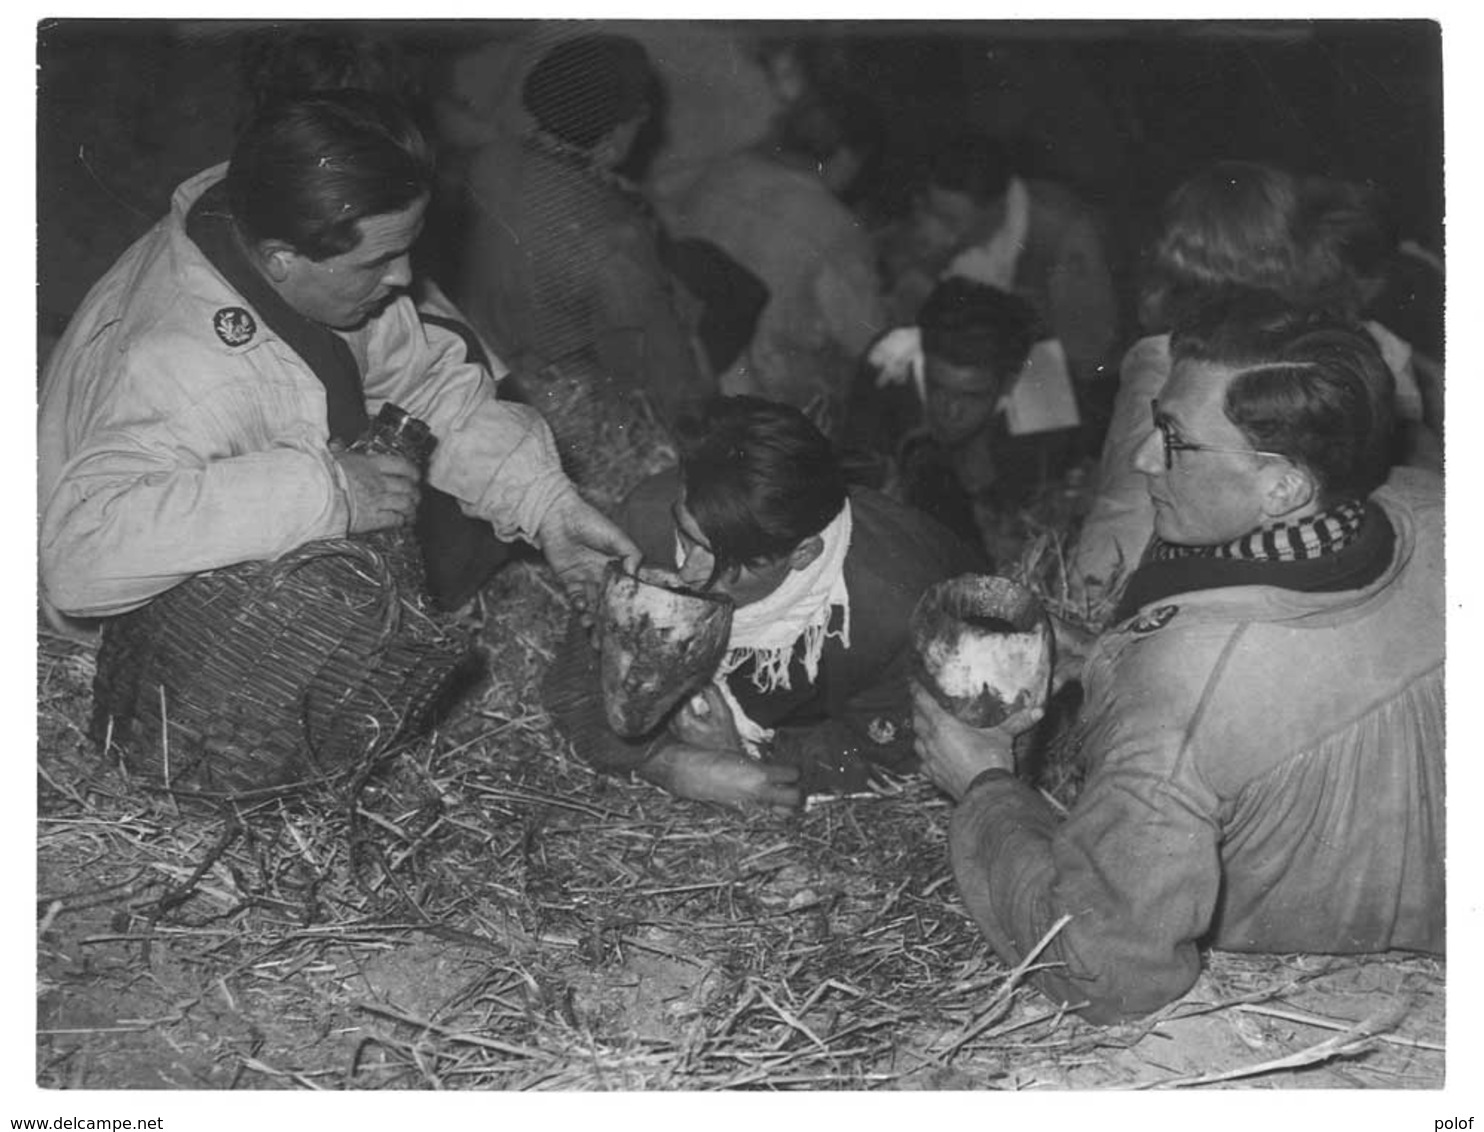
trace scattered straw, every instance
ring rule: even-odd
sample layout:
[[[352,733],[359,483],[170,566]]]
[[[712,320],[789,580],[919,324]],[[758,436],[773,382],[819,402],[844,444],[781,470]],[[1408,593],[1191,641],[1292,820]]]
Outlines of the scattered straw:
[[[948,801],[922,778],[901,778],[785,818],[677,801],[646,784],[595,775],[553,731],[536,691],[569,609],[542,566],[520,561],[489,586],[482,644],[491,659],[489,681],[440,731],[352,781],[323,781],[228,808],[180,807],[132,782],[85,740],[92,649],[62,638],[38,636],[37,1081],[44,1087],[117,1087],[149,1082],[167,1088],[775,1090],[1010,1087],[1088,1082],[1110,1051],[1135,1055],[1163,1039],[1136,1026],[1099,1030],[1050,1005],[1032,989],[1040,948],[1014,969],[995,959],[959,903],[947,864]],[[1215,1003],[1181,1005],[1231,1015],[1257,1006],[1293,1025],[1336,1012],[1311,996],[1361,974],[1421,980],[1413,1011],[1383,1033],[1381,1023],[1344,1030],[1322,1051],[1275,1035],[1292,1071],[1332,1086],[1338,1058],[1362,1081],[1434,1085],[1442,1080],[1441,963],[1389,957],[1319,966],[1210,955]],[[1049,544],[1027,568],[1053,582],[1064,568]],[[1076,767],[1042,785],[1069,804]],[[1140,1080],[1169,1078],[1150,1062]]]

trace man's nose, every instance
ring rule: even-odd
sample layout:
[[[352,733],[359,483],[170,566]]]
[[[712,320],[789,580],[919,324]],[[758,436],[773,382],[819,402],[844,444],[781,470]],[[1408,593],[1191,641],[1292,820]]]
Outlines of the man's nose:
[[[410,286],[412,278],[411,261],[409,255],[403,255],[390,262],[383,278],[384,284],[392,288],[405,288]]]
[[[687,586],[698,588],[704,586],[710,577],[710,567],[709,556],[704,554],[699,548],[692,547],[687,552],[679,570],[680,581]]]
[[[1147,475],[1161,475],[1167,470],[1164,455],[1163,441],[1159,429],[1153,427],[1134,453],[1132,464],[1136,470]]]

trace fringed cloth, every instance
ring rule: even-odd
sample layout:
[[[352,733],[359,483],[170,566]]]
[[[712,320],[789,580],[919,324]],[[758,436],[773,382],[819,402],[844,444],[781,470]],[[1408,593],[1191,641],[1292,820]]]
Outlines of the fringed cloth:
[[[729,707],[748,754],[759,757],[761,745],[771,740],[774,732],[749,718],[727,684],[731,673],[752,662],[751,682],[762,694],[791,687],[790,667],[801,640],[803,644],[801,659],[809,681],[816,680],[824,644],[833,635],[848,649],[850,642],[849,597],[843,571],[852,533],[852,507],[847,500],[838,516],[819,533],[824,545],[821,553],[803,569],[790,572],[776,591],[760,600],[735,610],[727,651],[713,679]],[[843,611],[837,630],[829,629],[836,606]]]

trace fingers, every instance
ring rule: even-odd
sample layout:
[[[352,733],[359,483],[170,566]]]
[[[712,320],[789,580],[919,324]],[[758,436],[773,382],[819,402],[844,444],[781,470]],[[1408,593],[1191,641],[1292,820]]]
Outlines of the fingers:
[[[795,785],[800,777],[798,767],[773,764],[763,764],[764,782],[754,791],[757,801],[780,813],[790,813],[802,807],[804,799],[802,791]]]
[[[1043,704],[1023,710],[1009,717],[999,724],[998,728],[1008,733],[1012,736],[1016,736],[1035,727],[1044,717],[1045,711]]]
[[[781,814],[790,814],[797,811],[803,805],[803,795],[794,787],[770,786],[765,789],[762,801],[775,812]]]
[[[420,496],[420,477],[417,467],[410,460],[391,454],[370,454],[350,452],[332,443],[331,453],[343,471],[349,491],[351,518],[349,529],[354,533],[383,529],[405,523],[414,516]]]
[[[383,475],[379,493],[373,501],[373,511],[396,521],[410,521],[415,514],[420,496],[420,486],[415,474],[411,477],[403,476],[398,469]]]
[[[796,765],[760,763],[763,781],[754,789],[755,800],[780,814],[789,814],[797,811],[802,807],[804,800],[803,792],[796,785],[800,777],[800,770]]]
[[[383,476],[393,478],[410,479],[415,480],[419,478],[419,472],[415,464],[405,457],[394,453],[377,452],[367,454],[367,457]]]
[[[770,784],[791,784],[797,782],[801,773],[799,767],[794,765],[777,763],[761,763],[764,776]]]

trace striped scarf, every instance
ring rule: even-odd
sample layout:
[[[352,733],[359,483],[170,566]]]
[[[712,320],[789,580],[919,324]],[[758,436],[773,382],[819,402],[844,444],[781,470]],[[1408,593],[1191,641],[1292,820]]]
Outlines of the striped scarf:
[[[1130,577],[1111,621],[1118,624],[1148,604],[1189,592],[1236,586],[1272,586],[1297,592],[1324,593],[1357,589],[1376,581],[1392,562],[1396,534],[1383,509],[1373,502],[1347,502],[1301,522],[1279,524],[1217,547],[1195,547],[1166,544],[1155,537],[1139,566]]]
[[[1213,546],[1196,546],[1168,543],[1156,537],[1152,539],[1145,558],[1149,562],[1196,557],[1276,562],[1310,561],[1341,550],[1352,542],[1359,531],[1365,514],[1364,506],[1359,502],[1347,499],[1326,511],[1302,520],[1281,523],[1259,529],[1230,542]]]

